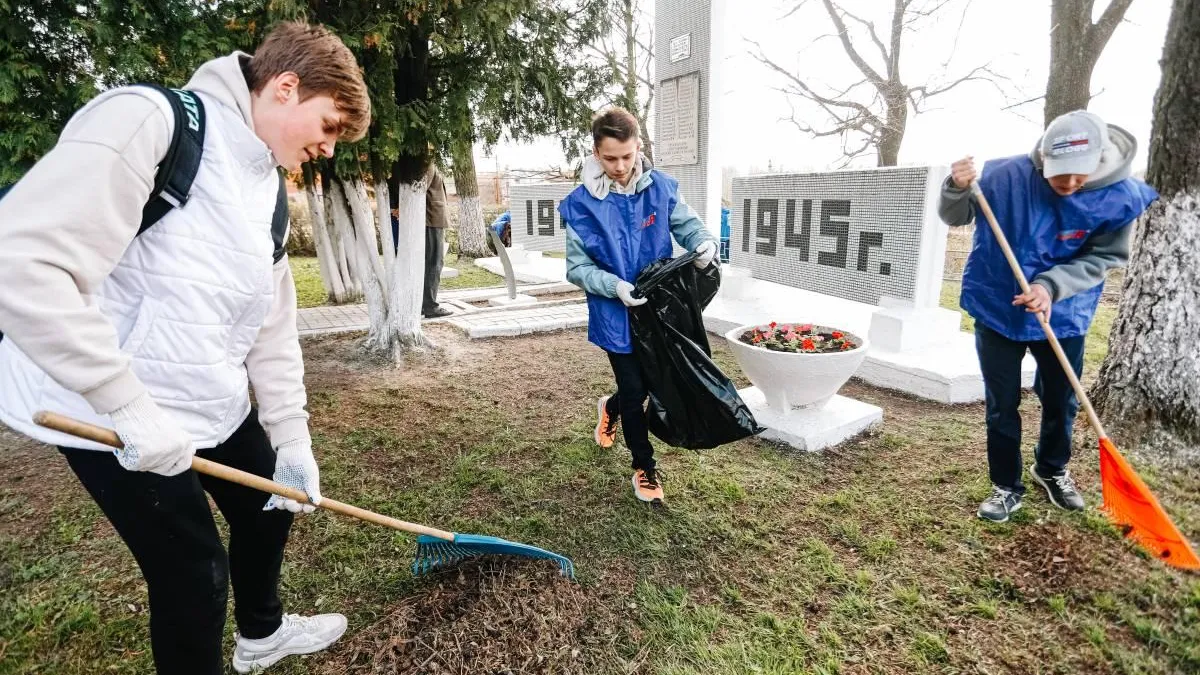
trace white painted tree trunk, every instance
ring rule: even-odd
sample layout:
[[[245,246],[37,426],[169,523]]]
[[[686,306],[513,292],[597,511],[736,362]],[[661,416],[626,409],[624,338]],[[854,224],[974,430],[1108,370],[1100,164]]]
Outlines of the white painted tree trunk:
[[[376,202],[376,213],[381,233],[380,237],[383,250],[383,255],[385,274],[385,279],[391,280],[390,272],[395,262],[395,244],[392,233],[390,214],[390,197],[386,179],[377,179],[374,186]]]
[[[389,327],[394,359],[398,360],[410,349],[426,347],[428,343],[421,328],[421,307],[424,277],[425,228],[427,182],[424,178],[416,183],[400,183],[398,187],[398,244],[395,262],[390,272],[389,295]]]
[[[479,199],[478,181],[474,162],[473,143],[469,137],[458,136],[452,144],[453,172],[456,193],[460,200],[458,224],[458,252],[461,257],[471,259],[490,256],[491,252],[487,244],[488,239]],[[474,127],[469,108],[464,111],[469,127]]]
[[[346,302],[358,302],[363,295],[355,273],[353,247],[353,230],[349,223],[349,210],[345,200],[344,191],[337,187],[337,179],[325,181],[329,184],[325,191],[324,199],[325,209],[334,258],[346,289]]]
[[[464,257],[471,258],[485,257],[491,254],[487,244],[486,225],[483,221],[483,215],[479,197],[475,196],[461,196],[459,203],[458,231],[459,237],[459,254]]]
[[[311,184],[306,184],[305,193],[312,223],[314,242],[317,255],[322,282],[328,298],[339,304],[343,302],[346,296],[346,290],[341,275],[334,257],[324,213],[322,200],[317,197],[315,187]]]
[[[369,333],[366,346],[372,350],[389,344],[386,328],[388,312],[385,287],[385,277],[377,246],[377,237],[375,219],[365,192],[365,187],[360,177],[339,180],[339,188],[350,208],[350,221],[354,234],[355,265],[358,270],[368,309]]]

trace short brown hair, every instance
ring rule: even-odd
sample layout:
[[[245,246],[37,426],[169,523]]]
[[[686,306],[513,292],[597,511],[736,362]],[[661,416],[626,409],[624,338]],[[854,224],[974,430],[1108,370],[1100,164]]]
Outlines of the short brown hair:
[[[635,116],[623,108],[617,107],[610,107],[596,114],[592,122],[592,132],[594,144],[598,145],[605,138],[613,138],[619,141],[624,142],[639,135],[639,124]]]
[[[246,70],[249,87],[256,94],[273,78],[282,73],[294,72],[300,80],[300,100],[304,101],[312,96],[329,95],[342,115],[341,139],[354,142],[365,136],[371,120],[370,98],[360,69],[353,55],[340,38],[322,26],[298,22],[283,22],[274,27],[255,53]]]

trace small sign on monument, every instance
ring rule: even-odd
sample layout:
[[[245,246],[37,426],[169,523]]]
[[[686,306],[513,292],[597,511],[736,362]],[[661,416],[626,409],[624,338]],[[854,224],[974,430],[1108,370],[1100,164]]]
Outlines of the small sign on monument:
[[[672,39],[669,44],[670,59],[673,64],[688,58],[691,54],[691,34],[687,33]]]
[[[656,153],[659,164],[665,166],[692,165],[698,162],[700,89],[699,73],[692,73],[660,82],[659,91],[659,126]]]

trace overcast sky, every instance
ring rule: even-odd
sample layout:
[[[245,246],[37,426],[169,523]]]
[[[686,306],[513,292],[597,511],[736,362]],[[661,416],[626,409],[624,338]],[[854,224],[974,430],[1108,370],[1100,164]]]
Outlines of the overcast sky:
[[[968,152],[980,159],[1026,153],[1041,133],[1043,101],[1039,100],[1005,111],[1003,107],[1044,94],[1049,58],[1050,0],[955,0],[904,38],[900,68],[905,82],[911,86],[950,82],[977,65],[987,64],[1013,81],[1005,84],[1007,98],[987,83],[968,83],[929,101],[926,112],[910,116],[900,156],[901,164],[947,163]],[[825,37],[833,28],[821,5],[813,0],[787,19],[781,19],[795,4],[794,0],[742,0],[735,11],[727,11],[722,28],[726,48],[721,60],[720,165],[736,167],[742,174],[754,169],[827,170],[842,163],[841,142],[835,138],[813,139],[785,120],[791,113],[787,97],[776,89],[786,81],[750,56],[751,40],[758,42],[769,57],[826,92],[862,79],[836,39]],[[1140,144],[1134,169],[1144,169],[1151,125],[1153,98],[1161,76],[1159,64],[1171,4],[1165,0],[1135,0],[1097,63],[1093,78],[1090,110],[1132,132]],[[478,170],[548,167],[567,163],[555,140],[498,146],[490,156],[477,149]],[[890,23],[891,0],[843,0],[857,14],[875,21],[883,34]],[[827,121],[812,104],[796,101],[797,115],[820,129]],[[858,50],[878,71],[883,69],[880,55],[868,39]],[[856,161],[855,166],[874,166],[874,154]],[[1097,16],[1109,0],[1097,0]]]

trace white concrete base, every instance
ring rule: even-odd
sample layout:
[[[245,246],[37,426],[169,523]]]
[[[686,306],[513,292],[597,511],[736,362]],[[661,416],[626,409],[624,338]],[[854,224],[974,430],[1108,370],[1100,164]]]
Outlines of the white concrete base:
[[[881,350],[903,352],[919,350],[932,345],[948,341],[949,337],[960,332],[961,313],[940,307],[914,308],[909,304],[886,297],[880,299],[880,308],[873,313],[868,336],[872,345]]]
[[[906,352],[891,352],[872,348],[855,376],[872,385],[901,391],[923,398],[947,404],[976,402],[984,400],[984,388],[972,333],[960,332],[948,342]],[[1023,389],[1032,387],[1037,365],[1030,354],[1022,362],[1021,380]]]
[[[504,307],[535,304],[537,300],[535,297],[523,294],[517,294],[514,298],[510,298],[506,295],[494,297],[488,299],[488,305],[495,307]]]
[[[561,258],[544,258],[541,251],[526,251],[518,245],[506,249],[517,282],[531,284],[566,282],[566,261]],[[476,258],[475,264],[480,267],[500,276],[504,277],[504,269],[499,257]]]
[[[554,306],[538,306],[503,311],[453,317],[448,323],[464,331],[472,339],[522,335],[568,329],[586,327],[588,322],[587,305],[581,302]]]
[[[767,429],[758,436],[764,439],[784,442],[802,451],[817,451],[837,445],[882,424],[882,408],[835,394],[824,407],[817,409],[806,408],[794,409],[785,415],[767,405],[763,394],[756,386],[739,390],[739,395],[751,410],[759,424]]]
[[[443,267],[440,274],[440,278],[444,279],[455,278],[460,276],[460,272],[457,268],[451,267]]]
[[[766,323],[801,316],[815,324],[834,326],[859,335],[871,335],[872,346],[855,376],[870,384],[896,390],[943,403],[965,403],[983,400],[983,385],[972,334],[961,331],[937,309],[920,310],[934,320],[930,328],[947,331],[937,339],[903,351],[882,350],[875,342],[879,329],[871,333],[875,312],[896,313],[892,308],[887,309],[752,278],[727,265],[723,270],[723,278],[731,281],[705,309],[704,320],[707,331],[720,335],[741,325]],[[1036,364],[1028,354],[1022,364],[1022,382],[1024,387],[1032,387]],[[901,336],[898,344],[914,344],[911,334]]]

